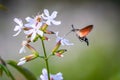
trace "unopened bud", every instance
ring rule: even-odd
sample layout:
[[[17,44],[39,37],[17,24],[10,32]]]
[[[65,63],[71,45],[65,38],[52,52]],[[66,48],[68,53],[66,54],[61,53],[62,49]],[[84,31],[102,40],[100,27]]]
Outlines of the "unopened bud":
[[[46,30],[45,29],[45,33],[48,34],[55,34],[55,32]]]
[[[43,24],[43,27],[42,25],[41,30],[45,32],[48,26],[47,24]]]
[[[53,55],[55,51],[56,52],[60,46],[61,45],[61,41],[62,40],[58,41],[54,48],[52,50]]]
[[[19,61],[17,65],[22,65],[27,62],[32,60],[38,57],[39,56],[35,54],[31,54],[31,55],[26,56],[20,59],[20,63]]]
[[[63,57],[63,53],[67,51],[66,49],[61,49],[57,51],[54,53],[54,54],[59,57]]]

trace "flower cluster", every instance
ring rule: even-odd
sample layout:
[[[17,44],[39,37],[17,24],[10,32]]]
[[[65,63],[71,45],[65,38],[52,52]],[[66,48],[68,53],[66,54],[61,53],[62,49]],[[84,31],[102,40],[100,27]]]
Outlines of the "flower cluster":
[[[54,25],[60,25],[61,23],[61,21],[56,21],[55,19],[57,16],[58,11],[57,13],[57,11],[53,11],[51,15],[50,14],[48,10],[46,9],[45,8],[42,14],[39,14],[34,17],[27,17],[25,18],[26,22],[25,25],[22,20],[18,18],[15,18],[14,21],[17,25],[15,26],[14,31],[18,32],[12,36],[16,36],[18,35],[23,31],[26,36],[25,38],[27,38],[22,42],[22,46],[20,50],[19,49],[19,53],[24,53],[26,52],[25,48],[27,47],[31,52],[33,54],[31,54],[20,59],[20,60],[17,65],[22,65],[27,62],[32,60],[38,57],[43,58],[46,60],[47,59],[52,55],[53,56],[55,55],[59,57],[63,57],[63,53],[67,51],[66,49],[59,49],[61,45],[73,45],[73,43],[70,43],[69,40],[65,39],[65,35],[64,37],[60,37],[58,36],[58,32],[53,31],[49,30],[48,29],[49,26]],[[41,39],[42,43],[45,40],[49,40],[49,38],[45,35],[47,34],[55,34],[56,36],[56,44],[51,51],[51,54],[48,56],[44,55],[46,56],[41,56],[37,50],[29,44],[32,42],[36,42],[39,39]],[[62,79],[62,75],[63,74],[59,73],[55,75],[50,75],[50,79],[53,80],[62,80],[63,78]],[[46,69],[43,69],[43,75],[42,75],[39,77],[43,80],[48,80],[49,77],[46,78],[47,73]],[[45,51],[44,54],[46,54]]]
[[[15,35],[12,36],[17,36],[23,29],[24,31],[24,32],[27,36],[28,37],[32,38],[29,40],[34,41],[35,40],[37,36],[43,37],[45,35],[42,35],[46,32],[47,32],[51,33],[46,29],[50,24],[51,26],[51,23],[55,25],[60,25],[61,23],[61,21],[57,21],[53,20],[55,19],[57,15],[57,11],[55,11],[50,15],[48,10],[46,9],[45,8],[44,13],[40,14],[42,15],[39,14],[33,18],[29,17],[26,17],[25,19],[28,23],[24,25],[21,19],[15,18],[14,21],[19,25],[15,26],[14,31],[18,31],[17,32]]]

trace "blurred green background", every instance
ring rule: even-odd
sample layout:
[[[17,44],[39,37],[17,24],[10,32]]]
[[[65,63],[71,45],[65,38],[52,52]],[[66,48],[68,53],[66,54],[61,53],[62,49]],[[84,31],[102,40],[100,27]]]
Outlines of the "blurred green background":
[[[30,54],[30,53],[29,49],[28,52],[23,54],[18,54],[18,52],[21,47],[21,41],[25,39],[24,34],[21,33],[19,36],[15,37],[11,36],[17,32],[13,31],[15,25],[16,25],[14,21],[13,20],[15,17],[23,19],[29,16],[35,16],[38,12],[42,13],[44,9],[48,9],[52,14],[52,11],[58,11],[58,15],[56,19],[57,20],[61,20],[62,24],[58,26],[53,26],[48,29],[58,31],[61,33],[58,35],[62,36],[70,30],[71,30],[71,23],[72,25],[73,23],[76,28],[81,28],[88,25],[92,24],[94,25],[94,29],[92,31],[88,36],[89,42],[90,42],[90,46],[85,46],[87,45],[83,42],[81,43],[76,37],[74,33],[72,33],[66,37],[71,41],[69,42],[74,42],[74,46],[64,46],[60,48],[66,48],[68,51],[65,53],[63,58],[56,57],[52,57],[49,61],[50,69],[51,73],[54,74],[60,72],[64,73],[63,74],[64,80],[120,80],[120,27],[120,4],[119,0],[0,0],[0,3],[6,7],[7,9],[3,10],[2,8],[0,11],[0,55],[3,59],[8,60],[14,60],[19,61],[20,58]],[[27,68],[34,73],[38,80],[42,70],[45,67],[44,62],[42,59],[36,59],[34,60],[29,62],[24,65],[23,66]],[[50,36],[51,40],[50,42],[45,41],[48,52],[49,53],[52,48],[55,44],[54,36]],[[14,69],[12,67],[8,66],[18,80],[25,80],[21,74]],[[32,44],[42,54],[42,49],[40,41],[36,41],[38,42]],[[0,79],[1,80],[9,80],[9,78],[4,74]]]

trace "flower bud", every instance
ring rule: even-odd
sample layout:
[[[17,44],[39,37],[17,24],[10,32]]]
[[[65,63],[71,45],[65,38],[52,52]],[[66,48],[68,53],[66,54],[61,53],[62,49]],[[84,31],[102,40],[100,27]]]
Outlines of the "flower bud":
[[[36,42],[38,40],[39,36],[40,35],[36,35],[36,36],[33,41],[34,42]]]
[[[26,56],[20,59],[20,60],[17,65],[22,65],[27,62],[32,60],[38,57],[39,56],[35,54],[31,54],[31,55]]]
[[[28,40],[27,41],[23,41],[22,43],[22,47],[19,52],[19,53],[23,53],[24,52],[25,54],[26,50],[25,52],[25,47],[26,47],[31,50],[33,54],[38,54],[38,53],[34,47],[32,47],[29,43],[32,41]]]
[[[35,48],[28,44],[26,46],[31,50],[33,54],[37,54],[38,56],[38,53]]]
[[[43,24],[43,27],[42,25],[41,30],[45,32],[48,26],[47,24]]]
[[[52,53],[53,55],[55,51],[56,52],[60,46],[61,45],[61,41],[62,40],[58,41],[54,48],[52,49]]]
[[[44,36],[40,38],[43,40],[45,40],[49,41],[50,39],[48,37]]]
[[[54,54],[59,57],[63,57],[63,55],[62,54],[68,50],[64,49],[61,49],[57,51],[54,53]]]
[[[55,32],[47,30],[43,31],[47,34],[55,34]]]

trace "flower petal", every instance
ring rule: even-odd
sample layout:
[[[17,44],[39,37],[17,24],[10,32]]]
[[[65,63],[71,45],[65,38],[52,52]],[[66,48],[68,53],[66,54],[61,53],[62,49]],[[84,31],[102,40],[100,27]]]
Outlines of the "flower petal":
[[[18,31],[20,28],[20,26],[15,26],[14,31]]]
[[[14,22],[16,22],[19,26],[23,26],[22,20],[17,18],[14,18]]]
[[[37,29],[39,30],[41,28],[42,24],[42,22],[39,22],[37,25]]]
[[[62,73],[58,72],[60,73],[54,74],[56,75],[50,74],[50,80],[63,80]],[[40,75],[40,80],[48,80],[47,71],[48,70],[44,69],[42,71],[42,75]]]
[[[47,20],[46,23],[47,25],[51,25],[51,20]]]
[[[23,25],[28,28],[32,28],[32,23],[28,23],[28,24]]]
[[[32,23],[30,22],[35,22],[33,21],[35,20],[30,17],[26,17],[25,19],[26,21]]]
[[[55,32],[56,36],[57,38],[59,33],[59,32]]]
[[[47,16],[49,16],[49,13],[48,9],[44,9],[44,14]]]
[[[20,30],[15,34],[12,36],[16,36],[22,31]]]
[[[31,41],[33,41],[34,40],[36,36],[36,32],[33,32],[31,37]]]
[[[42,71],[43,76],[44,75],[47,75],[47,70],[44,68]]]
[[[55,25],[60,25],[61,23],[61,21],[58,21],[52,20],[52,23]]]
[[[51,77],[55,80],[63,80],[62,73],[58,72],[60,73],[58,73],[55,75],[51,75]]]
[[[56,80],[57,80],[58,77],[60,79],[58,80],[63,80],[62,73],[60,72],[56,74]]]
[[[25,47],[24,45],[19,51],[19,53],[25,53],[26,52]]]
[[[40,75],[40,79],[43,80],[48,80],[47,74],[47,70],[44,68],[42,71],[42,75]]]
[[[38,29],[37,34],[39,34],[42,38],[43,34],[43,31],[39,30]]]
[[[73,45],[73,43],[70,43],[69,40],[65,39],[63,39],[62,41],[61,39],[61,44],[66,45]]]
[[[16,22],[18,24],[20,21],[20,19],[16,18],[14,18],[14,22]]]
[[[41,16],[41,17],[46,20],[49,18],[47,17],[45,17],[43,13]]]
[[[26,60],[18,62],[17,66],[18,64],[18,66],[22,65],[26,63]]]
[[[33,29],[30,30],[26,31],[23,32],[27,35],[29,35],[33,33]]]
[[[56,32],[56,38],[57,36],[56,41],[56,42],[61,41],[61,45],[64,45],[62,46],[67,45],[74,45],[74,44],[69,42],[69,40],[65,39],[63,38],[65,37],[60,37],[58,36],[58,32]]]
[[[58,12],[56,11],[54,11],[51,15],[52,18],[56,18]]]

